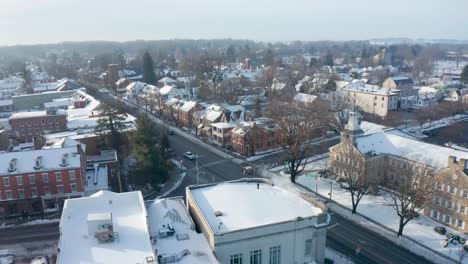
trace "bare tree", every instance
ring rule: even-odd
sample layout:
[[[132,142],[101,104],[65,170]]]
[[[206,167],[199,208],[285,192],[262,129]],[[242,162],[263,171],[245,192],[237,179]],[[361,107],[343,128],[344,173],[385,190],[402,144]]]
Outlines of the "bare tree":
[[[192,98],[194,95],[194,89],[197,85],[196,79],[197,67],[196,62],[197,64],[197,60],[198,59],[193,56],[189,56],[189,57],[184,58],[179,67],[182,72],[187,79],[190,86],[190,91]]]
[[[400,169],[396,177],[390,177],[385,181],[385,185],[388,189],[387,195],[385,197],[384,205],[393,208],[399,217],[399,226],[397,236],[402,236],[404,228],[408,222],[414,219],[418,214],[418,212],[422,210],[431,203],[433,194],[436,190],[436,178],[428,170],[421,168],[413,167],[405,163],[404,168]]]
[[[309,157],[312,153],[314,145],[310,144],[310,141],[321,134],[322,127],[324,126],[326,113],[322,104],[316,104],[298,105],[293,100],[283,101],[275,97],[271,97],[267,107],[267,115],[278,124],[282,139],[279,143],[284,151],[285,155],[285,160],[287,164],[291,180],[294,184],[297,175],[303,171]]]
[[[333,96],[335,97],[329,99],[328,101],[329,105],[329,123],[330,127],[334,129],[338,132],[344,131],[345,127],[348,122],[348,118],[349,110],[353,108],[352,107],[351,104],[347,102],[345,97],[341,96]]]
[[[362,198],[370,192],[370,185],[368,179],[365,179],[364,176],[365,165],[364,160],[359,153],[355,150],[353,146],[349,144],[342,144],[342,150],[340,154],[338,159],[333,160],[334,164],[334,167],[341,169],[342,173],[338,176],[341,184],[341,188],[350,193],[351,197],[352,205],[352,214],[356,213],[358,205]]]

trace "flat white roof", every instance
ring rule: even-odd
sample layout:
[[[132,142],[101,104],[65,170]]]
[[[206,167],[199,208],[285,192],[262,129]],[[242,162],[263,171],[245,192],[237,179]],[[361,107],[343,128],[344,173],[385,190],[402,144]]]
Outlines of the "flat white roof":
[[[142,196],[140,191],[121,193],[115,193],[107,191],[100,191],[90,197],[71,199],[66,200],[64,206],[60,223],[61,237],[59,243],[60,253],[56,262],[69,264],[78,263],[82,264],[101,263],[146,263],[146,258],[151,257],[155,260],[154,254],[150,240],[146,218],[146,210]],[[107,243],[99,243],[95,237],[88,235],[88,214],[112,213],[112,217],[113,231],[118,233],[118,239],[113,242]]]
[[[257,189],[257,182],[227,182],[209,186],[189,189],[193,197],[209,224],[214,233],[222,233],[249,228],[293,220],[299,217],[305,218],[321,214],[322,210],[303,199],[299,195],[280,188],[263,183],[259,183],[259,189]],[[220,211],[223,215],[216,217],[215,211]]]
[[[151,235],[157,237],[160,230],[168,229],[169,224],[175,231],[174,235],[164,238],[157,238],[155,245],[155,249],[158,255],[167,256],[178,254],[184,250],[188,250],[190,254],[183,257],[176,263],[181,264],[199,264],[218,263],[204,235],[195,231],[195,227],[191,219],[181,198],[171,198],[167,199],[159,199],[147,205],[148,219],[149,227]],[[178,239],[177,236],[181,237],[183,236],[188,239]]]
[[[47,111],[31,111],[29,112],[18,112],[13,114],[8,118],[11,119],[18,119],[36,117],[46,116],[49,115],[45,112]],[[57,111],[56,115],[63,115],[63,113],[58,111]]]

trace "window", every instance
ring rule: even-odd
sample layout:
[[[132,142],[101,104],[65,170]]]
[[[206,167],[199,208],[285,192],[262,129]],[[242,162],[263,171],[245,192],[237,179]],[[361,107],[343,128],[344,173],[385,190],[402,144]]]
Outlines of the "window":
[[[36,183],[35,179],[35,175],[34,174],[30,174],[32,175],[29,175],[29,178],[30,184],[35,184]]]
[[[18,189],[18,195],[20,199],[23,199],[24,197],[24,189]]]
[[[41,122],[42,125],[45,125],[46,121],[45,123],[45,119],[42,119]]]
[[[29,121],[31,120],[27,121],[27,125],[30,126],[31,125],[31,121]]]
[[[71,181],[75,181],[75,171],[74,170],[70,170],[69,173],[70,182]]]
[[[432,218],[437,219],[438,219],[439,215],[437,211],[432,210],[431,215]]]
[[[465,206],[464,205],[460,205],[459,211],[460,213],[465,214]]]
[[[33,187],[35,188],[31,188],[31,193],[32,197],[36,197],[37,195],[37,188]]]
[[[57,182],[61,182],[62,181],[62,177],[61,172],[55,172],[56,180]]]
[[[457,224],[456,224],[458,228],[463,228],[464,226],[464,221],[463,221],[459,219],[457,220]]]
[[[57,192],[61,194],[63,193],[63,185],[57,185]]]
[[[36,120],[38,119],[34,120],[34,125],[38,125],[38,120]]]
[[[453,209],[453,205],[452,201],[447,200],[446,203],[446,207],[449,209]]]
[[[312,239],[307,239],[305,242],[305,256],[307,256],[305,257],[312,256]]]
[[[6,195],[7,199],[12,199],[12,194],[11,190],[6,190]]]
[[[262,257],[262,253],[261,250],[255,250],[250,252],[250,264],[261,264]]]
[[[450,225],[451,221],[451,217],[448,215],[444,215],[443,221],[446,223],[449,223]]]
[[[236,255],[231,255],[230,258],[230,264],[242,264],[242,254],[234,254]]]
[[[455,194],[456,192],[456,188],[453,186],[449,186],[449,190],[448,188],[450,194]]]
[[[3,179],[5,187],[10,186],[10,181],[9,177],[4,177]]]
[[[273,246],[275,247],[270,247],[270,259],[269,264],[280,264],[280,246]]]
[[[49,124],[52,124],[53,123],[52,119],[47,120],[49,121]]]
[[[43,173],[42,175],[43,179],[43,182],[46,183],[48,182],[48,174],[47,173]]]
[[[21,176],[16,176],[16,179],[17,185],[23,185],[23,177]]]
[[[77,185],[74,183],[72,183],[71,186],[72,192],[77,192]]]
[[[50,194],[49,187],[48,186],[44,186],[44,195],[46,195]]]
[[[56,119],[55,122],[57,124],[59,124],[59,119]]]
[[[20,121],[20,126],[24,126],[24,121]]]
[[[464,198],[468,198],[468,191],[464,190],[462,190],[461,194],[462,192],[462,197]]]

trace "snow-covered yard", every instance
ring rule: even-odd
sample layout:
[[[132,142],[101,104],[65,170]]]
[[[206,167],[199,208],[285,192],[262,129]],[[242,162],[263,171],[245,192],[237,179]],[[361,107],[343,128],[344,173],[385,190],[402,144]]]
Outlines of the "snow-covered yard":
[[[432,249],[455,259],[459,259],[459,249],[463,250],[460,245],[450,244],[446,249],[442,246],[445,236],[438,234],[433,230],[435,226],[442,225],[429,218],[421,215],[418,219],[410,221],[405,227],[404,231],[404,235],[411,238]],[[398,231],[399,219],[393,208],[384,206],[385,200],[385,194],[377,196],[373,196],[369,195],[364,197],[361,201],[357,209],[359,213],[393,230]],[[329,198],[330,187],[332,187],[332,200],[348,208],[352,208],[351,200],[349,193],[341,189],[339,185],[335,182],[320,178],[316,180],[315,178],[308,175],[302,175],[295,181],[311,190],[317,190],[319,194]],[[467,237],[456,231],[446,227],[448,232],[453,233],[465,238]],[[324,162],[317,161],[315,169],[319,169],[323,166]],[[314,169],[313,164],[309,164],[309,169]],[[468,257],[467,257],[463,263],[468,263]]]

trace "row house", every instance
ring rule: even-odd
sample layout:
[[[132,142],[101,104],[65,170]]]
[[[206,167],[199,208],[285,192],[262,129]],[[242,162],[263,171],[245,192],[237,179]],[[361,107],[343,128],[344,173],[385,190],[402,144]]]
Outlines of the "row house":
[[[282,134],[279,126],[270,119],[266,118],[262,118],[255,121],[243,122],[232,130],[231,141],[233,150],[244,156],[249,156],[258,155],[280,149],[285,138]]]
[[[0,153],[0,216],[17,216],[21,215],[26,216],[32,214],[41,214],[47,212],[59,211],[65,199],[76,197],[82,197],[84,193],[84,184],[86,172],[86,156],[80,144],[72,147],[60,148],[51,148],[19,152],[10,152]]]
[[[193,126],[194,120],[193,122],[194,114],[195,112],[203,110],[205,107],[201,104],[195,101],[189,101],[185,103],[184,103],[182,107],[179,110],[179,122],[181,126],[188,128],[192,128]]]
[[[40,136],[44,131],[52,132],[65,130],[67,127],[67,116],[65,111],[49,109],[45,111],[23,112],[19,112],[14,114],[9,117],[9,123],[11,127],[11,132],[15,141],[20,142],[30,142],[36,137]]]
[[[379,185],[389,181],[398,181],[405,180],[408,173],[423,175],[435,178],[437,189],[432,198],[432,202],[423,210],[423,214],[439,222],[464,233],[468,233],[468,208],[468,160],[468,152],[423,142],[407,136],[394,129],[363,133],[361,129],[355,113],[350,113],[350,119],[346,129],[342,134],[341,143],[330,148],[330,173],[338,178],[348,175],[355,175],[371,185],[373,191],[376,191]]]

